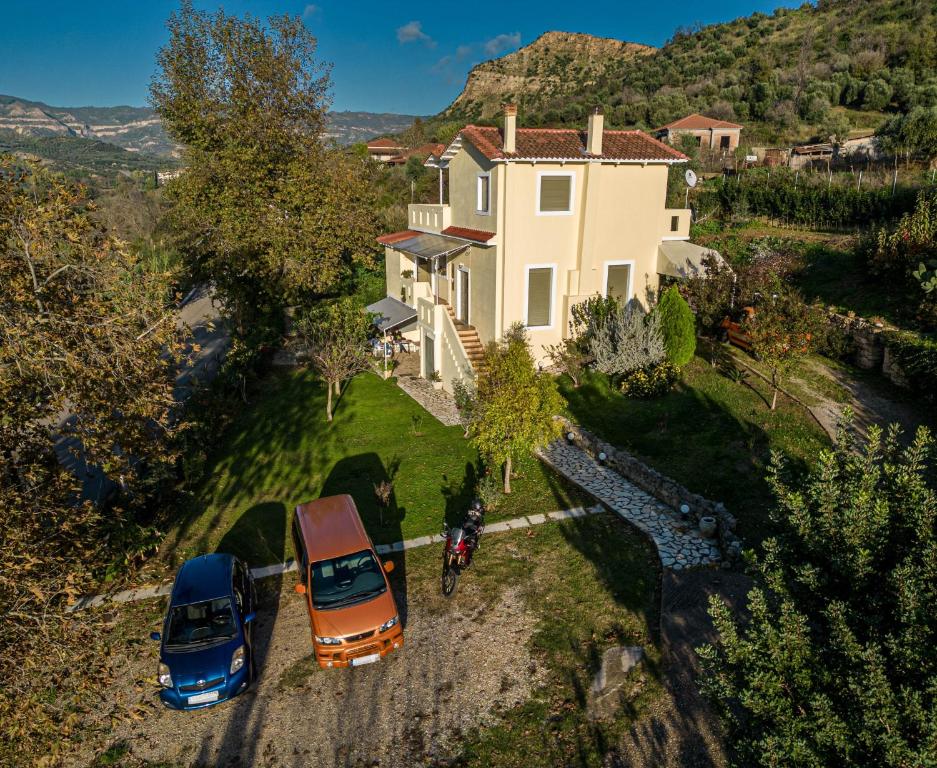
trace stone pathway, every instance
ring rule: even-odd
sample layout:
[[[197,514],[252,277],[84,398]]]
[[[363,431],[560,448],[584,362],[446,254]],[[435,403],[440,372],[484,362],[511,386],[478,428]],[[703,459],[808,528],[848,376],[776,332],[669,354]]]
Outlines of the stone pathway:
[[[604,508],[599,505],[587,508],[579,507],[526,516],[509,520],[500,521],[485,525],[485,534],[503,532],[526,528],[550,522],[578,518],[603,512]],[[173,582],[158,585],[153,585],[120,591],[115,593],[83,597],[65,610],[69,613],[88,608],[98,607],[110,602],[119,603],[134,602],[169,595],[172,590]],[[443,538],[439,535],[431,535],[403,541],[374,545],[378,555],[399,552],[429,545],[443,543]],[[251,569],[252,575],[256,580],[284,574],[296,570],[295,560]]]
[[[682,521],[674,511],[612,470],[600,464],[587,453],[563,440],[557,440],[540,452],[541,458],[561,474],[582,488],[650,537],[655,543],[662,565],[673,570],[681,570],[689,567],[716,564],[722,560],[716,540],[704,539],[696,528]]]
[[[454,426],[460,424],[459,414],[452,396],[443,390],[438,390],[434,388],[431,382],[419,377],[419,353],[401,353],[396,356],[397,366],[395,370],[398,386],[445,426]]]

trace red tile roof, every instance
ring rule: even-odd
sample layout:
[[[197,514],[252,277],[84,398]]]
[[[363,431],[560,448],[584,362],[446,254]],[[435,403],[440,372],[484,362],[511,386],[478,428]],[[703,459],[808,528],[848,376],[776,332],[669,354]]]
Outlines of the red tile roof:
[[[516,152],[506,154],[503,150],[502,132],[500,128],[470,125],[462,129],[460,135],[490,160],[503,159],[552,159],[561,160],[597,159],[628,161],[682,161],[687,159],[684,154],[640,131],[627,131],[607,130],[603,132],[603,150],[601,155],[591,155],[586,152],[587,132],[573,129],[544,129],[516,128]]]
[[[423,233],[410,230],[406,230],[380,236],[377,238],[377,242],[384,245],[391,245],[411,238]]]
[[[698,130],[707,130],[716,128],[727,129],[742,129],[741,125],[734,123],[715,119],[694,113],[663,126],[659,130],[673,129]]]
[[[367,148],[382,148],[397,149],[401,148],[400,142],[387,138],[377,138],[379,139],[374,139],[367,142]]]
[[[451,226],[442,230],[441,234],[474,241],[482,243],[486,243],[495,237],[496,233],[480,230],[455,226]]]
[[[433,155],[440,156],[445,149],[445,145],[438,143],[427,143],[409,151],[408,155]]]

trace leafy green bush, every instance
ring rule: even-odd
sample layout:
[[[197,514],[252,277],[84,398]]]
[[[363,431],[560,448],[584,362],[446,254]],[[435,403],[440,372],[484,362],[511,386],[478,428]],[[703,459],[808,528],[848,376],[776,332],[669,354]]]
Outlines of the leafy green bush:
[[[489,472],[480,478],[477,485],[476,494],[483,507],[486,512],[490,512],[496,509],[502,500],[503,494],[502,483],[495,475]]]
[[[650,399],[662,396],[671,390],[679,377],[679,369],[670,362],[663,362],[656,365],[634,371],[623,378],[621,385],[621,392],[630,397],[642,399]]]
[[[696,349],[695,318],[687,302],[681,295],[678,288],[674,284],[664,292],[655,310],[660,316],[661,328],[664,338],[664,345],[668,361],[678,368],[687,364],[692,358]]]

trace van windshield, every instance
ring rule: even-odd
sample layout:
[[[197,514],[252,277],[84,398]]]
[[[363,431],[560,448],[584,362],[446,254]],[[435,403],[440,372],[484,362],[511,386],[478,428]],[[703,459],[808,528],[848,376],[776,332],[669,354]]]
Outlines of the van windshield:
[[[314,607],[320,609],[334,608],[370,599],[386,591],[386,582],[380,565],[370,550],[364,550],[357,553],[315,562],[311,565],[312,581],[312,599]]]
[[[167,647],[181,647],[207,644],[230,639],[236,636],[237,632],[230,599],[226,597],[191,604],[173,607],[170,612],[168,634],[166,641]]]

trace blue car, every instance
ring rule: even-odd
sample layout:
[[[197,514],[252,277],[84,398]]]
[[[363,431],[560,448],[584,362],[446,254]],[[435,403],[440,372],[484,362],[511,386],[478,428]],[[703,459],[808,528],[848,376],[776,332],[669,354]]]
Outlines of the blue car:
[[[176,576],[162,633],[151,633],[152,639],[161,641],[158,681],[161,686],[160,697],[165,706],[175,709],[198,709],[229,699],[247,688],[253,678],[251,642],[251,625],[255,618],[256,598],[252,575],[244,563],[228,553],[199,556],[184,563]]]

